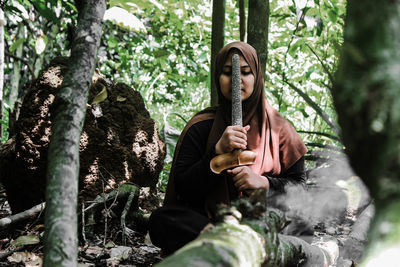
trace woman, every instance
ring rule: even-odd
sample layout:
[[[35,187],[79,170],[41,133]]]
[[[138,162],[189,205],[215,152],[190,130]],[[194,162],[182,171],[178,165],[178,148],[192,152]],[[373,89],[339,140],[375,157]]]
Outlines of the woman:
[[[248,192],[254,189],[261,188],[276,190],[283,190],[285,184],[289,182],[298,183],[304,182],[305,178],[304,169],[304,155],[307,149],[294,129],[280,114],[269,105],[264,94],[264,81],[258,56],[254,48],[244,42],[235,42],[225,46],[217,55],[215,77],[219,99],[218,106],[205,109],[194,116],[184,129],[177,144],[163,207],[153,212],[150,219],[149,230],[153,244],[157,245],[167,254],[171,253],[196,237],[205,226],[212,221],[214,212],[217,204],[228,203],[239,196],[241,192]],[[220,154],[228,153],[235,149],[248,149],[256,153],[257,157],[254,165],[236,167],[217,175],[210,170],[210,162],[212,158]],[[239,54],[240,60],[243,119],[243,126],[231,126],[231,81],[232,59],[233,52]]]

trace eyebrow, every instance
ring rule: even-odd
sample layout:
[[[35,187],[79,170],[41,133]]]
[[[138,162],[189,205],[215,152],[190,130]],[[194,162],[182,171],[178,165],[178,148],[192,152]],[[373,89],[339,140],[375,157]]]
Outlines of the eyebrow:
[[[249,67],[250,69],[250,65],[243,65],[245,66],[240,66],[241,70],[243,68],[245,68]],[[230,68],[231,70],[232,66],[230,65],[224,65],[224,68]]]

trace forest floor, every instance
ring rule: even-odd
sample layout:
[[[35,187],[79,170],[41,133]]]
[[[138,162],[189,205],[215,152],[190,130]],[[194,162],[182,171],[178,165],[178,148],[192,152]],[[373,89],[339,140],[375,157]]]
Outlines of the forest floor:
[[[114,202],[113,205],[101,211],[102,218],[96,218],[96,225],[91,231],[87,228],[82,230],[82,223],[79,223],[79,230],[80,236],[78,260],[79,262],[79,267],[90,266],[152,266],[153,264],[162,260],[160,249],[152,245],[145,226],[139,222],[133,223],[127,222],[126,238],[123,241],[120,220],[118,214],[118,203]],[[42,266],[43,256],[44,216],[43,212],[38,212],[19,222],[3,227],[0,224],[0,266]],[[148,213],[159,206],[163,196],[160,194],[152,194],[147,190],[142,190],[138,200],[141,212]],[[0,185],[0,219],[11,216],[11,211],[8,205],[4,188]],[[86,235],[81,235],[84,230]]]
[[[358,177],[346,175],[347,179],[333,179],[332,169],[326,170],[329,174],[319,172],[309,175],[312,179],[318,176],[318,183],[312,183],[301,189],[297,187],[289,187],[286,195],[278,195],[267,200],[267,206],[279,209],[292,221],[284,230],[283,234],[298,236],[310,243],[319,247],[326,248],[330,255],[336,261],[329,266],[349,267],[360,261],[366,240],[366,235],[373,212],[373,207],[367,191]],[[106,204],[92,217],[94,223],[90,223],[90,216],[84,216],[87,222],[83,222],[80,215],[79,230],[80,237],[79,250],[79,258],[80,266],[150,266],[162,260],[160,249],[152,245],[148,236],[146,220],[140,220],[127,217],[127,228],[125,241],[122,237],[121,224],[120,220],[125,200],[119,199],[111,204]],[[0,266],[41,266],[43,253],[44,218],[43,213],[39,212],[25,220],[4,227],[0,225]],[[149,214],[162,203],[163,194],[157,191],[153,192],[143,187],[135,200],[137,204],[134,210],[138,210],[143,214]],[[8,205],[5,191],[0,185],[0,219],[11,216],[11,212]]]

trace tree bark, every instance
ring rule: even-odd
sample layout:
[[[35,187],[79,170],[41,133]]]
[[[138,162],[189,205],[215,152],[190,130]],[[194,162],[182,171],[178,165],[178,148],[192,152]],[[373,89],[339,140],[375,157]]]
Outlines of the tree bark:
[[[211,106],[214,106],[218,104],[218,96],[216,88],[215,78],[213,74],[215,71],[215,64],[216,56],[219,51],[224,45],[224,36],[225,14],[225,0],[213,0],[212,24],[212,29],[211,52]]]
[[[260,59],[260,64],[265,77],[265,71],[268,54],[268,36],[269,28],[269,1],[263,0],[249,0],[248,5],[248,23],[247,30],[248,34],[247,38],[247,42],[254,47],[257,51]]]
[[[400,1],[388,1],[378,2],[370,0],[365,1],[351,0],[347,4],[347,13],[343,47],[333,92],[333,97],[342,131],[344,144],[352,165],[369,189],[372,196],[375,200],[376,212],[371,228],[369,238],[369,246],[365,263],[374,266],[389,266],[380,261],[384,259],[388,262],[395,264],[399,261],[400,241],[399,229],[400,225],[400,220],[397,214],[400,207],[400,140],[400,85],[399,70],[400,54],[399,50],[400,38],[398,34],[400,27]]]
[[[44,252],[44,266],[77,266],[77,202],[79,167],[79,147],[80,137],[85,115],[88,92],[95,65],[95,60],[102,29],[102,19],[105,11],[106,5],[104,0],[88,0],[79,15],[77,28],[75,33],[68,65],[68,70],[57,94],[54,106],[51,142],[49,147],[47,176],[46,197]]]
[[[5,21],[3,9],[0,6],[0,121],[4,120],[3,119],[3,104],[4,84],[4,51],[4,31]],[[3,138],[3,123],[0,122],[0,143]]]
[[[240,28],[240,41],[244,42],[246,38],[246,23],[245,6],[245,1],[243,0],[238,0],[239,6],[239,11],[240,25],[239,30]]]
[[[13,66],[13,74],[11,82],[11,86],[9,94],[9,105],[12,111],[14,108],[14,103],[17,101],[19,88],[20,87],[21,69],[21,62],[17,60],[15,60]],[[21,21],[18,27],[18,39],[21,38],[25,38],[25,27],[24,25]],[[22,58],[23,48],[25,42],[18,46],[18,47],[15,52],[16,57],[21,58]]]

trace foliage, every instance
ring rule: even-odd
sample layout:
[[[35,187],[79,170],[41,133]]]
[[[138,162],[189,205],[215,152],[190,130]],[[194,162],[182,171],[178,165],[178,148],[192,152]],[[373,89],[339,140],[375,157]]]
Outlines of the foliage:
[[[5,37],[5,67],[4,71],[5,75],[4,94],[5,107],[3,118],[6,127],[9,124],[9,120],[8,113],[14,109],[13,103],[9,103],[9,98],[12,93],[11,88],[15,74],[13,74],[14,65],[18,62],[22,63],[19,73],[20,80],[18,85],[18,99],[22,99],[29,84],[38,74],[42,67],[50,62],[51,59],[57,56],[69,56],[68,45],[68,29],[73,26],[76,19],[76,11],[72,0],[64,1],[57,0],[45,1],[9,0],[4,7],[6,24]],[[22,47],[22,54],[20,58],[16,58],[15,49]],[[4,138],[1,142],[5,142],[8,138],[7,127],[4,128]],[[19,31],[23,31],[23,36],[19,37]]]
[[[106,23],[101,46],[100,58],[101,70],[108,78],[125,82],[140,92],[144,98],[148,109],[152,115],[160,125],[167,120],[174,128],[183,129],[184,121],[167,115],[175,111],[187,120],[198,110],[207,106],[209,101],[209,54],[211,26],[211,15],[209,7],[202,1],[179,1],[166,0],[164,1],[139,1],[134,5],[129,5],[123,1],[110,1],[110,3],[126,8],[143,22],[146,27],[146,32],[135,32],[117,27],[112,23]]]
[[[331,77],[335,71],[339,52],[339,48],[343,41],[343,28],[345,12],[345,0],[326,1],[312,0],[296,1],[278,0],[271,2],[270,10],[269,59],[267,66],[266,92],[274,105],[280,112],[294,124],[296,129],[300,130],[317,131],[335,135],[333,131],[299,95],[292,90],[285,80],[289,81],[310,97],[323,110],[335,121],[336,115],[332,103],[330,90],[333,81]],[[325,144],[339,144],[323,136],[308,135],[303,137],[305,141]]]
[[[110,16],[104,21],[104,25],[97,66],[107,79],[126,83],[140,92],[152,117],[156,120],[161,129],[165,126],[182,130],[187,120],[196,112],[209,105],[210,99],[210,76],[209,72],[211,41],[211,21],[212,5],[211,1],[192,0],[188,1],[158,0],[146,1],[109,0],[108,11],[119,8],[129,13],[131,24],[125,23],[123,19]],[[336,115],[333,108],[329,88],[333,85],[329,74],[334,72],[337,64],[338,48],[342,42],[342,31],[345,12],[345,0],[320,1],[316,0],[275,0],[270,3],[270,18],[269,53],[267,67],[266,90],[269,100],[282,114],[292,122],[297,130],[322,132],[333,135],[332,129],[321,118],[285,81],[289,81],[306,94],[326,113],[335,121]],[[57,0],[47,1],[9,0],[5,7],[7,24],[5,37],[6,41],[5,94],[6,108],[3,122],[7,127],[8,123],[7,111],[14,109],[8,102],[13,66],[18,60],[13,56],[16,48],[23,46],[22,57],[26,64],[22,64],[19,98],[23,98],[24,90],[32,79],[30,68],[37,75],[42,66],[48,64],[53,57],[69,55],[69,41],[72,37],[71,33],[76,23],[77,13],[72,0],[65,1]],[[239,39],[239,25],[238,2],[234,0],[226,0],[225,43]],[[322,135],[303,134],[303,139],[307,142],[340,145],[337,141]],[[162,177],[167,177],[173,151],[174,141],[166,140],[171,148]],[[24,38],[17,38],[19,25],[26,28]]]

